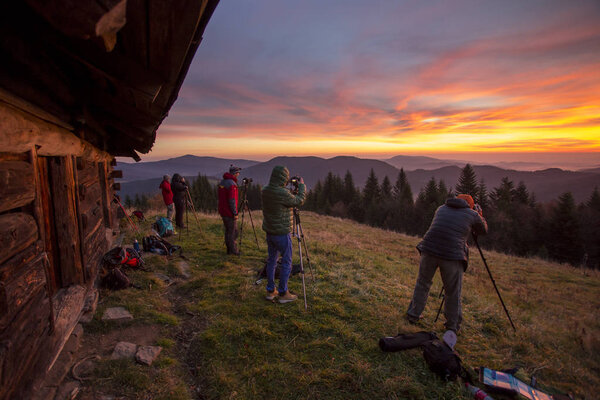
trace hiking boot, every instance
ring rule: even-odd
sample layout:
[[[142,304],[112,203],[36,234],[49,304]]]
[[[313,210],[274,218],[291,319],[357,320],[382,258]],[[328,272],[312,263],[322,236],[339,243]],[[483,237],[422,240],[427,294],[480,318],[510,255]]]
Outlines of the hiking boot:
[[[279,296],[279,300],[278,298],[279,303],[286,303],[294,301],[297,299],[297,295],[294,294],[287,290],[284,295]]]
[[[266,295],[265,299],[269,301],[274,301],[275,297],[277,297],[279,294],[277,290],[278,289],[274,289],[272,292],[267,291],[267,295]]]
[[[421,317],[416,317],[409,314],[407,314],[405,315],[406,319],[410,324],[415,325],[423,318]]]

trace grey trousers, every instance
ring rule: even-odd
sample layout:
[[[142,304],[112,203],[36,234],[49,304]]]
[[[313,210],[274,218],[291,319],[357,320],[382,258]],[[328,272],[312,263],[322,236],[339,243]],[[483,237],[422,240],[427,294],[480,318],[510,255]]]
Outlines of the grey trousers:
[[[412,299],[407,311],[407,314],[413,317],[420,317],[425,307],[427,299],[434,275],[439,266],[445,294],[445,302],[444,313],[446,320],[445,327],[456,332],[459,331],[462,320],[461,298],[462,284],[462,279],[464,271],[464,262],[456,260],[448,260],[436,257],[430,254],[423,252],[420,261],[419,272]]]
[[[174,208],[174,204],[172,203],[168,205],[167,206],[167,219],[171,220],[171,221],[173,220]]]
[[[227,254],[239,254],[237,245],[237,241],[239,233],[237,223],[237,219],[232,217],[222,216],[223,221],[225,230],[225,242],[227,249]]]

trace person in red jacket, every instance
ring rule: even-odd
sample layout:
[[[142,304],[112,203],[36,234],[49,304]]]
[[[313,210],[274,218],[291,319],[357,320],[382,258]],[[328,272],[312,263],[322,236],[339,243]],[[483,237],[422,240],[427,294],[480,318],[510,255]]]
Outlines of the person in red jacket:
[[[218,186],[218,209],[223,221],[225,229],[225,241],[227,249],[227,254],[239,255],[236,241],[238,237],[237,219],[238,217],[238,194],[237,177],[239,176],[241,168],[231,165],[228,172],[223,175],[223,179]]]
[[[164,175],[161,183],[159,187],[162,191],[163,200],[167,208],[167,218],[172,221],[174,210],[173,192],[172,192],[170,183],[170,179],[169,175]]]

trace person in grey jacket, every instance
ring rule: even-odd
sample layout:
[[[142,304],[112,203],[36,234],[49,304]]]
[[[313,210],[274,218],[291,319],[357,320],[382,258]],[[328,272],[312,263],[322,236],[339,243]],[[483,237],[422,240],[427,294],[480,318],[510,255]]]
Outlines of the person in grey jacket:
[[[418,275],[412,299],[408,308],[406,317],[410,323],[418,322],[425,307],[434,274],[439,267],[445,293],[445,303],[444,314],[446,319],[445,328],[457,334],[462,320],[461,300],[462,282],[463,274],[468,264],[468,250],[467,239],[470,232],[479,235],[487,233],[488,228],[480,207],[475,205],[471,195],[461,194],[454,198],[448,199],[445,204],[437,208],[430,227],[417,247],[421,256]]]

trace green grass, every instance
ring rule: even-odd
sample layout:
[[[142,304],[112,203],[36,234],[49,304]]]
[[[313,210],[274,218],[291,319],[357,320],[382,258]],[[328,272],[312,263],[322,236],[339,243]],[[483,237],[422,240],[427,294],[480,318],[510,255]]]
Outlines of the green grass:
[[[215,215],[201,215],[201,232],[190,214],[190,229],[172,242],[182,245],[191,268],[192,278],[168,287],[150,277],[151,272],[136,272],[133,278],[144,289],[105,293],[103,307],[122,304],[137,317],[131,324],[161,324],[161,343],[171,343],[160,362],[151,368],[136,366],[133,372],[147,375],[168,373],[174,398],[196,398],[195,391],[204,399],[255,399],[274,398],[297,399],[445,399],[470,398],[459,383],[444,383],[429,372],[419,350],[388,354],[380,351],[376,343],[381,336],[424,330],[443,332],[443,316],[432,326],[439,304],[437,296],[442,285],[437,274],[421,326],[414,327],[404,322],[403,316],[410,300],[418,269],[417,238],[365,226],[349,221],[303,213],[303,224],[315,278],[314,283],[305,264],[308,311],[304,309],[300,276],[291,277],[290,288],[299,295],[299,301],[284,305],[264,301],[265,283],[254,285],[256,271],[262,267],[267,252],[259,211],[253,214],[261,249],[257,250],[250,224],[246,219],[242,257],[226,256],[221,219]],[[517,333],[513,333],[478,253],[471,252],[471,263],[463,282],[463,328],[456,348],[467,367],[483,366],[499,369],[521,366],[521,377],[527,377],[533,373],[541,384],[591,399],[600,385],[600,322],[598,318],[600,281],[597,273],[584,275],[582,271],[537,259],[518,258],[486,251],[486,257],[499,289],[517,327]],[[177,278],[176,259],[169,261],[155,257],[149,263],[149,269]],[[103,370],[100,376],[114,383],[122,394],[151,393],[134,385],[116,384],[116,377]],[[119,328],[93,321],[98,332]],[[296,245],[293,262],[298,262]]]

